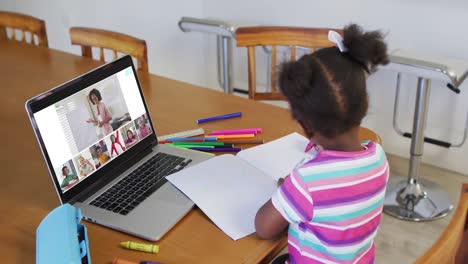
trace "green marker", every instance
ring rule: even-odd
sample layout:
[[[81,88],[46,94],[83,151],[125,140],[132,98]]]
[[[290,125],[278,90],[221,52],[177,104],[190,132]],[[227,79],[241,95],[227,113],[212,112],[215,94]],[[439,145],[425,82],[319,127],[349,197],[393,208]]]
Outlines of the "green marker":
[[[165,145],[167,145],[173,147],[182,149],[191,151],[196,152],[202,153],[210,156],[215,156],[215,154],[210,153],[201,151],[193,150],[188,147],[186,147],[170,144],[169,143]]]

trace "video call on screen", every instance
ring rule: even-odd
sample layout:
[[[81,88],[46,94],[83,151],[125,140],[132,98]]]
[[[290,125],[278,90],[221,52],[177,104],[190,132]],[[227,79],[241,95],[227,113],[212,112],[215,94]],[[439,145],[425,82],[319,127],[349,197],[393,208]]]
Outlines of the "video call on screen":
[[[63,193],[76,186],[80,182],[91,175],[153,132],[151,128],[132,68],[129,67],[62,100],[34,114],[40,132],[55,172]]]

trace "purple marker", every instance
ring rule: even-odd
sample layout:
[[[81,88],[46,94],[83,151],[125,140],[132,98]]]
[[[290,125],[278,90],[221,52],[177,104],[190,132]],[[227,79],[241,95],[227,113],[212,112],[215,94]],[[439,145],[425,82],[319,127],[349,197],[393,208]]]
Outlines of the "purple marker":
[[[238,152],[242,150],[241,148],[210,148],[196,147],[192,147],[189,149],[195,150],[209,152]]]

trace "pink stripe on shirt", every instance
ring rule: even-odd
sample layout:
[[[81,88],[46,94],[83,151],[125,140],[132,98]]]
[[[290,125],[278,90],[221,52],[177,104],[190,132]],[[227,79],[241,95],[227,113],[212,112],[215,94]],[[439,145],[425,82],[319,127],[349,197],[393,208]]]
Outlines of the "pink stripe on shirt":
[[[314,203],[319,204],[322,202],[329,200],[334,200],[340,198],[351,198],[360,194],[366,193],[372,190],[381,186],[385,186],[387,181],[387,177],[385,173],[384,173],[379,176],[373,179],[358,184],[347,186],[329,189],[314,191],[311,192],[311,196],[314,197]]]
[[[388,165],[387,163],[383,163],[377,167],[363,173],[340,177],[336,178],[326,179],[314,180],[310,182],[306,183],[308,189],[311,188],[331,185],[338,184],[355,181],[367,178],[380,172],[384,172],[384,170]]]

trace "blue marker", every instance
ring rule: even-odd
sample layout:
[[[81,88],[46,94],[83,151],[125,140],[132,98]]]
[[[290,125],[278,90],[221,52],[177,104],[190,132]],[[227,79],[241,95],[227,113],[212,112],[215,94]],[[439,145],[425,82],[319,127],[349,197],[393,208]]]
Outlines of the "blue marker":
[[[236,117],[240,117],[242,116],[242,112],[237,112],[235,113],[234,113],[218,116],[206,118],[201,119],[197,120],[197,124],[219,120],[227,119]]]

